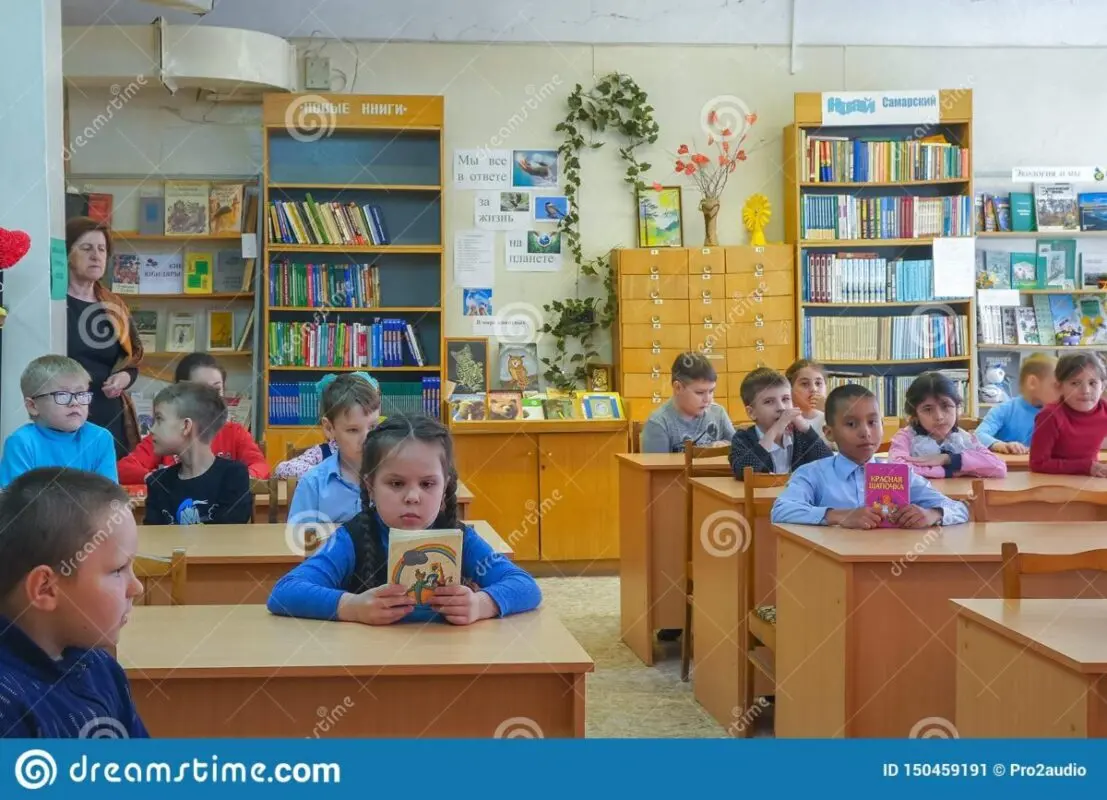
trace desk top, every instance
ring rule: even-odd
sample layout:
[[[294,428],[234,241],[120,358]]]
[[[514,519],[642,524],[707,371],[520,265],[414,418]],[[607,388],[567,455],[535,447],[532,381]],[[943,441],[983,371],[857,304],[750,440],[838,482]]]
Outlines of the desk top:
[[[145,504],[145,486],[127,486],[126,488],[131,496],[134,507],[143,508]],[[463,504],[472,503],[474,499],[472,492],[459,479],[457,490],[458,501]],[[289,502],[287,494],[288,485],[287,481],[279,481],[278,486],[278,506],[287,506]],[[269,494],[258,494],[255,499],[257,506],[267,507],[269,502]]]
[[[298,552],[294,535],[290,533],[286,523],[256,524],[241,525],[139,526],[139,552],[146,555],[168,556],[174,548],[184,546],[189,564],[219,564],[246,561],[253,563],[295,564],[303,560],[302,552]],[[465,520],[497,552],[510,559],[514,558],[513,549],[499,535],[489,523],[483,520]]]
[[[912,530],[884,529],[866,531],[827,526],[772,525],[778,535],[801,544],[839,561],[852,562],[999,562],[1002,542],[1016,541],[1020,551],[1049,554],[1078,552],[1107,547],[1107,522],[1067,522],[1061,527],[1055,522],[990,522]]]
[[[951,600],[960,615],[969,618],[1026,647],[1082,673],[1107,673],[1107,607],[1107,599],[1033,599],[1011,600],[977,598]]]
[[[685,455],[681,453],[626,453],[622,454],[616,454],[616,458],[630,465],[643,470],[660,470],[683,471],[685,463]],[[696,460],[696,465],[711,466],[729,466],[728,454],[730,448],[720,446],[720,456],[716,458],[705,458]]]
[[[461,674],[549,672],[593,672],[593,661],[550,609],[546,609],[460,627],[444,623],[414,623],[383,626],[282,617],[270,614],[263,605],[184,605],[180,606],[135,606],[122,632],[116,658],[133,679],[177,679],[251,677],[300,677]]]

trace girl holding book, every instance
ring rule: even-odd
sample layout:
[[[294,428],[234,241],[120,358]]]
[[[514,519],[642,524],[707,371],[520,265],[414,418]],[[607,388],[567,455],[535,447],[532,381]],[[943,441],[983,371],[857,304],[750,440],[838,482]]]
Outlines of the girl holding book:
[[[890,442],[888,461],[908,464],[920,475],[927,478],[965,477],[1004,478],[1007,472],[1006,463],[982,444],[974,434],[958,427],[958,414],[962,400],[952,380],[938,371],[922,373],[907,389],[904,408],[909,423],[894,435]]]
[[[458,520],[456,489],[458,481],[449,433],[442,425],[428,417],[392,417],[369,433],[364,445],[361,469],[362,510],[329,538],[316,554],[285,575],[275,586],[267,605],[272,614],[386,625],[402,620],[442,619],[455,625],[466,625],[485,618],[505,616],[534,609],[541,603],[541,590],[530,575],[494,551],[476,532]],[[417,605],[404,585],[388,583],[388,559],[390,530],[463,530],[460,584],[435,587],[427,605]]]

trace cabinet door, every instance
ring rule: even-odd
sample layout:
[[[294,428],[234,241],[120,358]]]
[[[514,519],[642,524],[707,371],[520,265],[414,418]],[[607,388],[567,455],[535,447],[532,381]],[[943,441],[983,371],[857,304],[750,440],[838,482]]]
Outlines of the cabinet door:
[[[539,478],[542,539],[542,557],[544,561],[611,559],[619,556],[617,466],[615,454],[626,451],[626,431],[599,433],[539,434]]]
[[[538,560],[540,551],[539,521],[533,512],[538,501],[538,447],[535,437],[523,434],[458,434],[453,437],[456,463],[460,478],[475,496],[467,515],[472,519],[483,519],[490,523],[500,536],[512,546],[517,561]]]

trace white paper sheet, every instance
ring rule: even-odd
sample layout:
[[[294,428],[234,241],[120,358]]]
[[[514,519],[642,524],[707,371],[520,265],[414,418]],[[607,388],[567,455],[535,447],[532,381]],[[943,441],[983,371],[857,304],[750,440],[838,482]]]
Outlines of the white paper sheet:
[[[976,290],[975,285],[976,266],[975,237],[938,237],[933,240],[933,285],[935,298],[971,298]]]
[[[455,232],[453,256],[454,270],[454,281],[456,285],[469,288],[491,288],[494,284],[494,256],[495,234],[489,231],[477,230],[468,230]]]
[[[507,271],[518,272],[551,272],[560,270],[562,266],[561,239],[560,232],[530,231],[514,231],[507,233],[504,238],[505,256],[505,267]]]
[[[1018,307],[1020,304],[1020,294],[1019,290],[1013,289],[981,289],[977,291],[977,300],[979,306]]]
[[[464,189],[480,189],[507,188],[511,187],[512,155],[510,150],[489,150],[483,149],[473,149],[455,150],[453,163],[454,183],[455,188]]]

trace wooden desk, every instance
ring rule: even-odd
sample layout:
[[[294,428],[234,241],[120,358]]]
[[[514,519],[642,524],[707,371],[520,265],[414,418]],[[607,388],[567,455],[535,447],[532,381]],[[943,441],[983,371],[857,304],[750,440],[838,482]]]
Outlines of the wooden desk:
[[[152,735],[158,737],[492,737],[505,726],[521,731],[536,724],[544,737],[583,737],[585,732],[585,674],[595,669],[591,659],[551,611],[543,610],[459,628],[445,623],[380,626],[277,617],[258,605],[223,606],[134,607],[117,649],[139,712]]]
[[[169,556],[176,547],[185,546],[188,572],[185,591],[187,604],[265,604],[275,583],[293,567],[303,561],[303,557],[285,523],[214,526],[139,526],[139,552],[145,555]],[[510,559],[514,558],[514,551],[485,520],[466,521],[497,552]],[[149,580],[149,604],[169,604],[168,584],[160,580]]]
[[[950,598],[995,598],[1001,595],[1001,542],[1014,540],[1023,552],[1068,553],[1107,547],[1107,523],[979,523],[917,531],[886,530],[858,531],[819,526],[777,525],[777,641],[775,670],[777,678],[775,721],[777,737],[907,737],[915,724],[928,717],[955,719],[956,629]],[[1023,577],[1024,592],[1033,597],[1107,597],[1107,576],[1077,573]]]
[[[956,726],[961,737],[998,738],[1107,738],[1107,600],[1017,600],[977,599],[951,601],[957,613],[957,649]]]
[[[1007,465],[1009,471],[1025,471],[1029,470],[1029,454],[997,454]],[[1102,462],[1107,460],[1107,452],[1101,450],[1099,454],[1098,460]],[[1099,479],[1101,490],[1107,487],[1107,480]],[[1077,477],[1085,477],[1090,479],[1090,476],[1074,476]]]

